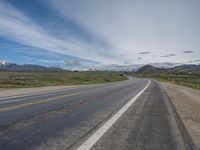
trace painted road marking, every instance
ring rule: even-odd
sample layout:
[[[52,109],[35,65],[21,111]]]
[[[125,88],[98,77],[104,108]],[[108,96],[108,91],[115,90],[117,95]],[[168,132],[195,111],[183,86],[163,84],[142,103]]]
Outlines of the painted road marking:
[[[104,124],[94,133],[84,142],[76,149],[78,150],[89,150],[107,131],[119,118],[123,115],[126,111],[139,97],[149,86],[151,82],[152,81],[148,80],[148,84],[134,97],[127,103],[116,113]]]
[[[63,92],[75,89],[77,89],[82,86],[77,86],[75,87],[68,87],[64,89],[52,90],[40,92],[31,93],[27,94],[22,94],[11,96],[0,97],[0,102],[2,103],[4,101],[11,101],[12,102],[13,101],[14,102],[18,100],[8,100],[10,99],[23,98],[23,99],[29,96],[39,96],[37,97],[42,96],[44,95],[42,94],[48,94],[52,92],[53,93],[59,92]]]
[[[57,100],[68,97],[78,95],[81,93],[71,93],[73,94],[64,95],[51,98],[38,100],[36,101],[26,103],[20,104],[13,106],[9,106],[4,108],[0,108],[0,112],[5,111],[16,110],[14,109],[24,108],[26,107],[35,105],[49,102]]]
[[[13,106],[9,106],[1,108],[0,107],[0,112],[14,110],[21,108],[23,108],[33,106],[35,105],[49,102],[61,99],[62,98],[71,97],[69,96],[74,96],[86,93],[88,93],[87,89],[86,91],[76,93],[72,93],[67,95],[63,95],[50,98],[44,99],[45,98],[41,98],[37,100],[30,102],[27,101],[27,102],[20,104],[15,105]],[[96,89],[90,90],[90,92],[92,91],[104,89],[112,87],[113,85],[105,87],[97,87]],[[15,102],[14,101],[10,100],[8,100],[8,104],[9,103]],[[17,100],[15,101],[20,101],[21,100]],[[1,100],[0,103],[1,105]],[[12,101],[13,102],[9,102],[11,101]],[[74,89],[76,89],[75,87]]]

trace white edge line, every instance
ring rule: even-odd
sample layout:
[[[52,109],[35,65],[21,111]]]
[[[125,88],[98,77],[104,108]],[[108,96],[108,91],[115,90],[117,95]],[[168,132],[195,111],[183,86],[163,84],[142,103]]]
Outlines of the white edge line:
[[[94,133],[84,142],[76,149],[78,150],[89,150],[107,131],[119,118],[123,115],[126,111],[139,97],[149,86],[151,82],[152,81],[148,80],[148,84],[134,97],[128,102],[116,113],[104,124]]]

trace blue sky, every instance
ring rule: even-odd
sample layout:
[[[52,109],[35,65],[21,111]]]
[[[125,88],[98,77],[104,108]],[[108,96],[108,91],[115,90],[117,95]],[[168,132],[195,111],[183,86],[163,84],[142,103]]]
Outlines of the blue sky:
[[[88,67],[112,64],[140,64],[170,62],[174,63],[189,62],[195,61],[197,64],[200,57],[200,2],[197,0],[171,0],[167,1],[161,0],[155,0],[149,1],[143,0],[139,1],[133,0],[33,0],[0,0],[0,59],[21,64],[37,64],[47,66]]]

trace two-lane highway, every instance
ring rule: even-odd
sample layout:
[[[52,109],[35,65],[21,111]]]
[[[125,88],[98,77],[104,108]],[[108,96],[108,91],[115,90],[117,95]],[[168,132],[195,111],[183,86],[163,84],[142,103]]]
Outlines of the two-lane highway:
[[[96,128],[98,124],[110,116],[115,111],[122,106],[139,92],[147,84],[147,80],[135,79],[131,79],[131,80],[120,82],[105,84],[83,86],[75,88],[42,94],[38,95],[13,98],[0,101],[0,145],[1,149],[15,149],[19,150],[28,149],[65,149],[71,146],[87,134]]]
[[[94,134],[96,130],[100,128],[117,112],[126,104],[149,84],[149,81],[145,79],[140,79],[132,78],[126,81],[105,84],[89,85],[64,89],[26,96],[6,98],[0,100],[0,150],[25,150],[29,149],[46,150],[53,149],[51,150],[74,149],[79,148],[81,144]],[[144,130],[150,130],[143,123],[148,120],[152,125],[152,128],[158,136],[154,136],[152,131],[151,133],[155,143],[159,138],[159,136],[162,136],[162,144],[166,146],[169,139],[176,142],[168,142],[168,144],[174,143],[172,148],[176,150],[176,144],[185,143],[185,139],[181,135],[177,124],[173,117],[173,112],[167,107],[172,107],[166,102],[166,97],[156,97],[156,95],[163,95],[162,89],[158,88],[157,83],[153,82],[137,101],[136,111],[132,113],[142,113],[143,110],[150,115],[163,115],[155,113],[161,113],[158,111],[154,111],[155,114],[151,114],[151,111],[158,109],[163,110],[163,114],[166,119],[158,127],[154,128],[152,120],[145,117],[137,115],[138,119],[139,120],[143,119],[143,121],[138,122],[136,118],[131,121],[138,123],[137,128],[143,128],[136,133],[134,127],[131,131],[131,123],[126,118],[126,113],[122,115],[119,121],[125,117],[123,124],[128,126],[126,132],[130,132],[133,134],[129,137],[139,136],[140,135],[145,137]],[[108,132],[103,135],[93,148],[100,149],[112,149],[114,142],[109,139],[105,145],[106,137],[110,137],[114,134],[109,131],[115,131],[119,137],[113,136],[113,138],[119,139],[125,137],[121,131],[124,130],[119,126],[117,126],[118,120],[115,129],[115,123]],[[146,142],[140,139],[135,140],[134,146],[139,142],[140,146]],[[163,121],[161,117],[154,121]],[[175,134],[178,134],[179,138],[174,138]],[[156,148],[151,145],[150,149]],[[168,137],[164,138],[165,133],[167,136]],[[128,150],[130,147],[125,146]],[[147,102],[147,106],[143,104]],[[177,131],[174,135],[173,131]],[[131,145],[134,140],[129,143]],[[170,148],[169,144],[166,148]],[[166,125],[166,123],[170,124],[172,125]],[[131,107],[127,110],[130,111]],[[150,96],[144,96],[150,94]],[[154,104],[158,102],[158,105]],[[123,143],[127,145],[127,142]],[[137,149],[137,146],[133,148]],[[142,123],[140,127],[140,122]],[[166,133],[170,131],[167,135]]]

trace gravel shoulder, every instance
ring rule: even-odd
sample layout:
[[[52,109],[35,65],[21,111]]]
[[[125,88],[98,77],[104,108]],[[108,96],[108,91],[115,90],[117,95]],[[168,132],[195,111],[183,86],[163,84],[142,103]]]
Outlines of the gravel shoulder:
[[[180,130],[181,125],[179,124],[179,120],[174,113],[174,110],[170,103],[169,99],[160,85],[153,81],[149,87],[135,102],[116,122],[97,142],[92,148],[92,150],[134,150],[132,149],[141,150],[147,149],[150,150],[155,150],[159,149],[166,150],[176,150],[178,149],[183,150],[192,149],[191,145],[187,140],[189,136]]]
[[[166,92],[180,117],[187,131],[191,137],[196,147],[196,148],[200,150],[200,90],[191,89],[191,88],[184,87],[169,83],[161,83],[161,84]]]

